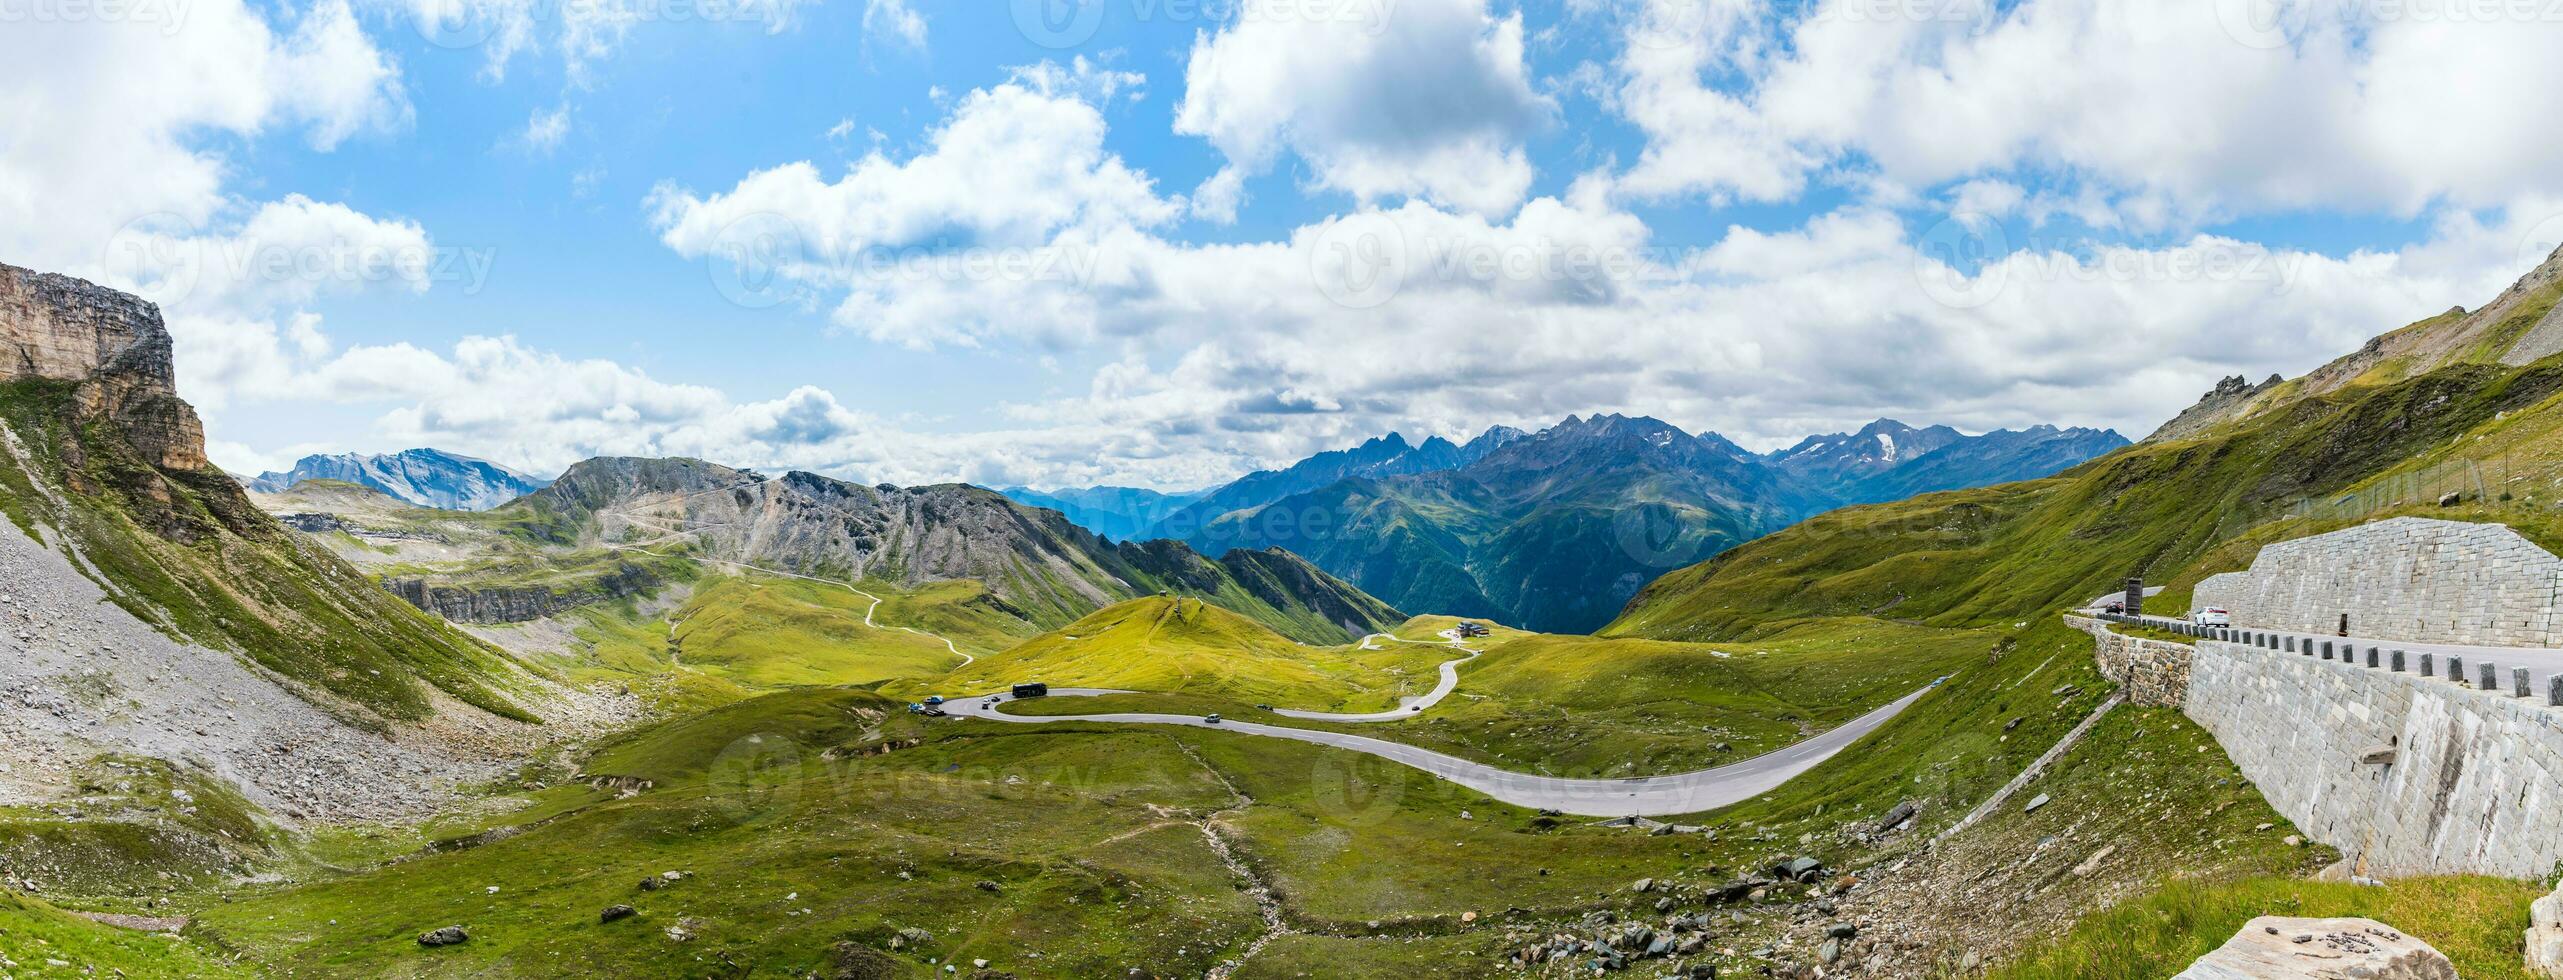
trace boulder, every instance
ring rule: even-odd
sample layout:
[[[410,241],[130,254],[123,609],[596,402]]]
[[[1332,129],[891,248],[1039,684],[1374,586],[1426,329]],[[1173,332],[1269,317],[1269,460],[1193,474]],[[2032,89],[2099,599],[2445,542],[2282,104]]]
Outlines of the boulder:
[[[2531,902],[2531,926],[2526,932],[2526,965],[2530,974],[2552,978],[2563,978],[2563,887],[2559,887],[2556,892]]]
[[[422,947],[441,947],[461,944],[469,939],[466,929],[460,926],[450,926],[430,931],[419,936],[417,941]]]
[[[2373,920],[2361,918],[2294,918],[2267,916],[2254,919],[2223,946],[2192,964],[2173,980],[2336,980],[2353,977],[2363,980],[2456,980],[2458,975],[2449,959],[2426,943]]]
[[[632,905],[618,904],[606,908],[601,912],[599,918],[601,923],[609,923],[632,917],[638,912]]]

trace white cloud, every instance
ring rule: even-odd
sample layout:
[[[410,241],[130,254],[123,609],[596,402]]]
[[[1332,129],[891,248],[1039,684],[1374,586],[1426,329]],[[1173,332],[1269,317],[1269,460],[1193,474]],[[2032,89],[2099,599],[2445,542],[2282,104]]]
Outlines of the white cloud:
[[[910,344],[967,343],[1015,313],[991,310],[988,320],[957,320],[878,308],[882,291],[918,277],[911,266],[923,260],[941,261],[957,250],[1049,250],[1170,222],[1183,205],[1157,196],[1151,180],[1104,149],[1105,123],[1097,108],[1075,92],[1054,90],[1037,74],[966,94],[924,150],[902,161],[874,151],[832,181],[806,160],[752,173],[728,191],[702,195],[663,184],[648,203],[664,244],[687,257],[749,257],[760,266],[753,275],[830,288],[852,288],[836,314],[840,324],[874,338]]]
[[[547,155],[559,147],[570,130],[569,106],[565,103],[548,110],[537,109],[533,112],[524,128],[517,137],[517,142],[530,152]]]
[[[1989,2],[1887,7],[1861,0],[1827,0],[1783,13],[1757,3],[1718,3],[1706,23],[1671,16],[1631,19],[1619,65],[1618,110],[1648,134],[1648,148],[1622,178],[1623,192],[1650,198],[1787,200],[1819,174],[1864,175],[1912,188],[2024,172],[2095,184],[2131,225],[2164,228],[2241,212],[2337,207],[2412,215],[2441,202],[2470,207],[2503,206],[2523,196],[2563,190],[2563,145],[2520,123],[2511,93],[2563,88],[2563,61],[2552,58],[2563,23],[2540,18],[2422,16],[2417,7],[2282,0],[2283,35],[2260,35],[2238,13],[2257,4],[2136,0],[2035,0],[1996,8]],[[1657,0],[1651,10],[1690,11],[1702,0]]]
[[[1769,447],[1887,413],[1981,429],[2048,422],[2113,426],[2139,436],[2227,373],[2300,372],[2382,331],[2455,303],[2485,300],[2533,261],[2530,222],[2563,204],[2524,202],[2489,224],[2455,212],[2425,242],[2397,251],[2327,256],[2205,235],[2151,248],[2026,239],[2040,215],[2077,204],[1990,178],[1953,187],[1946,202],[1970,218],[1911,228],[1893,211],[1854,204],[1780,231],[1735,227],[1705,249],[1667,249],[1613,197],[1627,188],[1605,173],[1578,180],[1564,197],[1530,199],[1505,220],[1417,201],[1316,219],[1275,240],[1199,246],[1161,237],[1166,202],[1127,206],[1147,177],[1102,163],[1095,125],[1062,128],[1077,165],[1045,181],[1047,196],[992,195],[984,218],[942,190],[1000,106],[1093,121],[1032,91],[970,93],[931,146],[905,163],[873,158],[833,185],[801,165],[753,174],[727,195],[665,197],[661,225],[676,250],[724,266],[709,230],[750,215],[798,215],[810,241],[905,244],[942,258],[967,252],[948,243],[991,239],[1080,260],[1068,276],[967,275],[955,264],[912,275],[808,275],[806,300],[876,338],[958,340],[997,355],[1118,350],[1075,398],[1029,398],[1005,406],[1020,428],[968,437],[980,460],[953,460],[948,446],[916,448],[914,458],[879,457],[873,447],[904,444],[806,390],[753,414],[812,421],[757,430],[824,433],[817,445],[773,452],[786,459],[836,458],[860,479],[893,472],[1059,484],[1113,481],[1190,486],[1390,430],[1464,436],[1492,422],[1534,425],[1600,409],[1647,413]],[[2122,343],[2154,354],[2133,370],[2092,371],[2094,353]],[[949,218],[910,227],[907,206]]]
[[[1370,202],[1412,196],[1489,215],[1509,212],[1527,193],[1534,173],[1521,143],[1549,120],[1556,107],[1533,89],[1525,61],[1521,16],[1492,16],[1484,0],[1408,0],[1393,5],[1256,3],[1240,5],[1237,20],[1195,41],[1175,130],[1205,137],[1227,157],[1230,165],[1200,191],[1204,218],[1232,217],[1243,177],[1266,171],[1286,151],[1308,162],[1319,185]]]
[[[893,38],[911,48],[923,50],[927,42],[927,26],[924,19],[911,8],[906,0],[867,0],[862,23],[867,36]]]
[[[325,0],[299,13],[279,12],[275,23],[238,0],[198,0],[183,6],[183,26],[136,20],[21,19],[0,34],[0,132],[13,135],[0,141],[0,252],[16,262],[75,272],[96,271],[121,228],[142,221],[158,227],[206,226],[237,205],[224,192],[233,165],[217,147],[282,129],[298,129],[309,143],[324,150],[370,128],[402,126],[410,111],[395,66],[363,34],[343,0]],[[292,30],[280,36],[276,25],[291,21]]]

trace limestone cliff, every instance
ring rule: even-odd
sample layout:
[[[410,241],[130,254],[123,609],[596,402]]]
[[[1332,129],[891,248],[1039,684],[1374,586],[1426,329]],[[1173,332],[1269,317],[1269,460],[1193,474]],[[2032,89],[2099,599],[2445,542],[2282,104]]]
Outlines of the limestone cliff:
[[[437,713],[435,691],[501,716],[528,718],[501,690],[521,679],[496,652],[398,601],[326,551],[306,543],[251,503],[241,487],[206,461],[202,423],[174,388],[173,344],[156,308],[138,298],[71,278],[0,265],[0,511],[28,537],[64,555],[125,612],[175,638],[243,656],[330,712],[374,724],[425,719]]]
[[[207,467],[202,426],[192,408],[176,396],[172,341],[155,306],[136,297],[62,275],[38,273],[0,263],[0,382],[39,379],[73,384],[83,417],[111,422],[138,453],[163,469],[198,470]]]

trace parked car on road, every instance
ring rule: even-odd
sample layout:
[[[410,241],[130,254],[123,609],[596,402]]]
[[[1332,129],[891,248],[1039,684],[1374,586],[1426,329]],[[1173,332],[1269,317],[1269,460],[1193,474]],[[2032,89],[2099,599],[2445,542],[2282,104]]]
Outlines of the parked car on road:
[[[1204,721],[1208,724],[1218,724],[1222,723],[1222,719],[1221,714],[1213,713],[1205,716]]]
[[[2208,608],[2192,613],[2192,623],[2199,626],[2228,627],[2233,625],[2229,611],[2221,608]]]

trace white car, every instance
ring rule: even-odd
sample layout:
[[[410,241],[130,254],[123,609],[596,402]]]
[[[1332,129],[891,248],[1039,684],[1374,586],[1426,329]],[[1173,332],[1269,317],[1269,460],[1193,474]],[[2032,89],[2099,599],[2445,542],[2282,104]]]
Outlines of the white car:
[[[2231,627],[2233,623],[2229,611],[2221,608],[2208,608],[2192,614],[2191,620],[2194,625],[2216,627]]]

